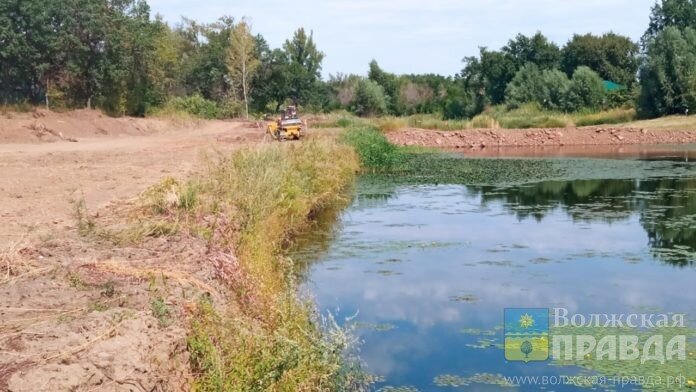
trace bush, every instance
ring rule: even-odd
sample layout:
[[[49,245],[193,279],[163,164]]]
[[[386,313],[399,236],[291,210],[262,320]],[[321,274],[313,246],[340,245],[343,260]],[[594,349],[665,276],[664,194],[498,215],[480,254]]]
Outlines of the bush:
[[[167,104],[168,107],[178,111],[184,112],[197,117],[207,119],[215,119],[219,117],[220,111],[216,103],[205,99],[199,95],[195,95],[185,98],[177,97],[170,100]]]
[[[541,97],[544,95],[543,90],[543,85],[544,81],[540,69],[534,63],[528,63],[520,69],[512,80],[508,85],[506,89],[506,101],[511,108],[517,108],[526,103],[536,102],[540,103]]]
[[[598,74],[587,67],[581,66],[575,71],[571,80],[568,99],[569,103],[568,111],[579,111],[583,109],[589,109],[596,110],[600,108],[604,102],[606,92],[603,81]]]
[[[243,102],[236,99],[228,99],[218,105],[218,109],[217,118],[223,119],[234,118],[238,118],[242,116],[244,112]]]
[[[355,95],[356,95],[355,99],[352,105],[352,110],[357,114],[361,116],[370,116],[383,114],[387,112],[387,99],[383,89],[380,85],[373,81],[368,79],[363,79],[358,84]]]
[[[376,130],[372,127],[358,127],[347,130],[343,135],[343,141],[354,148],[360,159],[363,168],[374,171],[379,170],[388,170],[394,168],[398,164],[400,157],[400,151],[398,147],[388,141],[384,135]]]
[[[571,83],[566,74],[557,70],[551,70],[549,71],[544,71],[542,75],[542,82],[543,84],[541,101],[539,103],[543,105],[546,109],[553,110],[564,111],[568,109],[569,103],[569,94]]]

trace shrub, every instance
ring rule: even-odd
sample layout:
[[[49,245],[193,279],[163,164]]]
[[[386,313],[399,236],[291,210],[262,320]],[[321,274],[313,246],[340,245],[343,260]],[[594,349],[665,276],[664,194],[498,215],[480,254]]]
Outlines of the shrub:
[[[214,101],[207,100],[199,95],[194,95],[186,98],[177,97],[172,99],[168,102],[167,106],[177,111],[181,111],[200,118],[209,119],[217,119],[220,113],[218,106]]]
[[[571,80],[568,100],[569,102],[568,111],[578,111],[584,109],[590,109],[595,110],[600,108],[603,104],[606,93],[602,78],[588,67],[582,66],[575,71]]]
[[[541,99],[538,103],[544,106],[546,109],[562,111],[568,109],[569,103],[569,94],[571,83],[566,74],[557,70],[549,70],[543,72],[542,77],[543,86]]]
[[[515,108],[519,107],[526,103],[535,102],[539,102],[543,95],[543,85],[544,81],[540,69],[534,63],[528,63],[520,69],[512,80],[508,85],[506,89],[506,101],[510,107]]]
[[[360,127],[350,129],[345,132],[343,136],[343,141],[353,147],[358,154],[363,167],[368,170],[389,169],[395,167],[399,161],[400,155],[399,148],[388,141],[382,133],[378,132],[373,127]]]
[[[355,95],[355,99],[352,105],[352,110],[357,114],[361,116],[370,116],[383,114],[387,112],[387,99],[383,89],[380,85],[373,81],[368,79],[363,79],[358,84]]]

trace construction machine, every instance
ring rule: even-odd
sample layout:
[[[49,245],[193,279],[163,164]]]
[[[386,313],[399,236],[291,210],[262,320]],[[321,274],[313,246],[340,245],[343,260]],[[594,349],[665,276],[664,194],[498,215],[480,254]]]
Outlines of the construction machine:
[[[288,106],[285,110],[281,110],[280,118],[276,121],[272,122],[267,125],[267,131],[274,139],[279,141],[288,140],[299,140],[303,135],[304,125],[302,121],[298,116],[296,106]]]

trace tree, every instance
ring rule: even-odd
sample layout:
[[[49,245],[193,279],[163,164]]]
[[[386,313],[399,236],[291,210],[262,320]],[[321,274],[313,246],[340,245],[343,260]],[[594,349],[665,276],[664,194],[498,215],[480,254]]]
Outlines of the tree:
[[[542,73],[537,65],[533,63],[529,63],[521,68],[507,87],[506,94],[506,102],[512,107],[518,107],[526,103],[530,103],[535,102],[540,103],[544,94],[544,82]]]
[[[571,82],[566,74],[558,70],[547,70],[542,72],[542,89],[541,104],[546,108],[550,110],[567,111],[572,110],[569,104],[569,95]]]
[[[556,69],[560,62],[560,50],[557,45],[551,42],[538,31],[535,35],[528,37],[521,34],[512,39],[499,51],[491,51],[484,47],[480,48],[479,58],[469,57],[464,59],[465,66],[461,73],[467,89],[473,93],[482,111],[484,106],[488,104],[500,104],[506,100],[506,92],[508,85],[519,71],[527,64],[534,64],[539,70]]]
[[[242,98],[245,105],[245,115],[248,120],[249,116],[249,92],[252,80],[260,64],[256,55],[257,50],[255,38],[251,34],[250,27],[245,21],[241,21],[232,30],[230,34],[230,44],[228,52],[228,67],[230,78],[234,86],[242,92]]]
[[[505,101],[505,91],[509,82],[513,79],[518,70],[513,61],[510,57],[501,52],[495,51],[490,51],[483,47],[480,50],[479,58],[473,57],[464,58],[465,66],[460,75],[467,89],[473,92],[492,104],[499,104]]]
[[[378,64],[376,60],[373,59],[369,64],[368,78],[378,84],[383,88],[385,94],[389,101],[389,112],[395,112],[395,104],[398,92],[398,81],[396,75],[383,71]]]
[[[646,57],[640,73],[641,93],[639,100],[639,111],[644,116],[655,116],[680,113],[684,113],[685,110],[696,111],[696,30],[687,27],[682,32],[678,27],[668,26],[648,43]]]
[[[318,50],[314,41],[312,32],[308,36],[303,28],[299,28],[293,35],[292,39],[286,40],[283,46],[283,48],[288,58],[288,71],[289,97],[293,100],[293,104],[306,103],[312,100],[312,95],[317,93],[318,82],[320,78],[321,64],[324,58],[324,54]]]
[[[689,27],[696,29],[696,0],[664,0],[654,5],[651,11],[649,27],[642,38],[641,42],[645,51],[651,40],[668,27],[675,27],[682,29]]]
[[[534,35],[529,37],[519,34],[513,39],[509,41],[507,45],[502,48],[502,52],[508,56],[514,63],[517,69],[528,63],[533,63],[542,70],[551,69],[557,69],[560,63],[561,55],[559,47],[555,44],[547,39],[540,31]]]
[[[186,92],[180,82],[181,71],[180,60],[183,57],[185,44],[182,38],[173,30],[158,16],[153,25],[153,42],[154,50],[148,70],[151,83],[150,90],[150,100],[153,105],[157,106],[165,103],[170,96],[180,95]]]
[[[327,84],[332,91],[332,101],[330,105],[330,109],[348,109],[352,107],[356,99],[357,88],[363,78],[357,75],[350,74],[350,75],[339,74],[334,75],[330,75]]]
[[[562,50],[561,68],[570,77],[579,66],[587,66],[599,74],[603,79],[613,81],[628,86],[635,84],[638,67],[637,55],[639,46],[627,37],[611,33],[601,36],[595,36],[591,34],[581,35],[574,35]]]
[[[229,95],[230,86],[227,80],[229,70],[227,64],[231,32],[235,25],[233,17],[222,17],[216,23],[200,25],[192,21],[186,20],[177,29],[177,34],[184,40],[184,48],[181,62],[181,79],[186,91],[186,95],[193,95],[198,94],[207,99],[222,103]]]
[[[371,80],[367,79],[363,79],[358,83],[352,109],[355,113],[361,116],[369,116],[383,114],[387,111],[387,101],[383,87]]]
[[[574,72],[570,82],[569,91],[569,110],[576,111],[583,109],[590,109],[594,110],[598,109],[602,106],[606,93],[602,78],[598,74],[587,67],[581,66]]]
[[[270,104],[275,104],[274,112],[278,112],[281,106],[290,95],[290,64],[287,55],[283,50],[279,49],[269,50],[267,45],[259,52],[260,66],[252,82],[252,101],[256,110],[265,111]]]
[[[531,342],[529,341],[525,341],[521,343],[520,350],[525,356],[525,358],[529,358],[529,354],[533,352],[533,346]]]
[[[51,34],[54,26],[51,21],[58,11],[52,4],[45,4],[38,0],[28,1],[16,0],[0,2],[0,96],[4,103],[15,102],[26,98],[36,103],[42,97],[45,90],[45,76],[52,66],[51,58],[55,51],[55,35]]]

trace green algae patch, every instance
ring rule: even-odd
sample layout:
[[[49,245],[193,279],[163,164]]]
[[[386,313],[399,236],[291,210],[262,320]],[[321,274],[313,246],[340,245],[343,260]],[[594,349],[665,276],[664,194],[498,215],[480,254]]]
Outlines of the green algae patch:
[[[478,373],[467,377],[450,374],[445,374],[437,376],[433,379],[433,383],[437,386],[442,388],[449,387],[453,388],[468,387],[476,384],[495,385],[501,387],[514,387],[517,385],[510,383],[502,374],[482,373]]]

